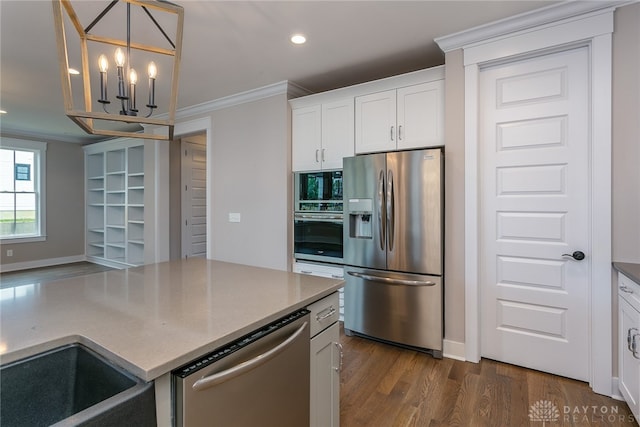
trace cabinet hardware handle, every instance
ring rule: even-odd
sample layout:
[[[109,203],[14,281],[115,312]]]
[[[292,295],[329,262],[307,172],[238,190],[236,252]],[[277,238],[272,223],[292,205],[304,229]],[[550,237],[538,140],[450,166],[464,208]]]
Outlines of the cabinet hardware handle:
[[[637,333],[632,336],[631,351],[634,358],[639,359],[640,359],[640,357],[638,356],[636,351],[637,349],[636,337],[640,336],[640,334],[637,334]]]
[[[321,161],[324,162],[325,160],[325,151],[324,147],[321,151]]]
[[[312,274],[312,271],[305,270],[301,270],[300,273],[305,274]]]
[[[315,151],[315,160],[318,164],[319,160],[319,151],[317,148]]]
[[[630,288],[624,285],[622,285],[618,288],[622,291],[626,293],[630,293],[630,294],[634,293],[633,289]]]
[[[344,279],[344,275],[340,275],[332,274],[331,277],[333,278],[340,279]]]
[[[394,141],[394,126],[391,126],[390,131],[390,135],[391,141]]]
[[[636,331],[637,333],[638,329],[636,328],[629,328],[628,331],[627,338],[628,350],[631,351],[632,351],[631,345],[632,339],[632,334],[631,336],[632,331]]]
[[[316,316],[316,320],[318,321],[321,321],[326,319],[330,317],[336,313],[336,311],[333,306],[331,306],[327,309],[323,310],[324,313],[325,311],[325,314],[320,314],[319,312]]]
[[[398,140],[402,140],[402,135],[401,133],[402,129],[402,125],[399,125],[398,128]]]
[[[339,365],[338,367],[334,367],[334,370],[337,372],[341,372],[343,368],[343,355],[344,357],[343,346],[338,342],[334,342],[334,344],[338,350],[340,359]]]

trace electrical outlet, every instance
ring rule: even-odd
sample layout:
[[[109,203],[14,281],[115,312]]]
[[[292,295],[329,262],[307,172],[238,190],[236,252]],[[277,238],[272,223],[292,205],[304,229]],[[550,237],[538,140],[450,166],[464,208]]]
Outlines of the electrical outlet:
[[[241,214],[239,213],[229,213],[228,216],[228,221],[230,222],[237,223],[241,222]]]
[[[13,251],[12,249],[8,249],[6,252],[6,254],[8,257],[12,257],[13,255]]]

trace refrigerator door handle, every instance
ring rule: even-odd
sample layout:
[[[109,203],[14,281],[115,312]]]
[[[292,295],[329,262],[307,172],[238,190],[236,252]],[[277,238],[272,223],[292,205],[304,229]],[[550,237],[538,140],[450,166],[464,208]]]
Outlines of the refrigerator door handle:
[[[385,171],[381,170],[379,175],[378,186],[378,225],[379,231],[380,249],[384,251],[385,249],[385,237],[386,233],[385,226],[385,216],[386,218],[385,205],[386,207],[385,198],[386,193],[385,190]]]
[[[387,226],[387,232],[388,242],[387,246],[389,251],[392,251],[394,246],[394,235],[395,223],[394,225],[395,217],[394,189],[393,182],[393,173],[390,169],[388,172],[387,187],[386,204]]]
[[[348,274],[355,277],[366,280],[370,281],[381,282],[387,284],[395,285],[418,286],[433,286],[437,284],[432,281],[413,280],[399,279],[376,275],[356,272],[349,271]]]

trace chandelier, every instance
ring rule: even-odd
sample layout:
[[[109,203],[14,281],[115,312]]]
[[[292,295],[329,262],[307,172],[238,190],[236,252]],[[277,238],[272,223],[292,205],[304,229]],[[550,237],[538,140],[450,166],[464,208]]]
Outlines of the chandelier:
[[[108,2],[78,1],[75,9],[70,0],[52,0],[58,55],[66,115],[89,134],[162,140],[172,140],[173,136],[182,42],[184,12],[182,7],[163,0],[115,0]],[[82,68],[76,72],[81,78],[81,82],[72,73],[72,68],[77,62]],[[137,72],[146,66],[146,84]],[[159,117],[151,117],[159,112]],[[165,132],[155,132],[164,128]],[[167,30],[169,24],[172,31]]]

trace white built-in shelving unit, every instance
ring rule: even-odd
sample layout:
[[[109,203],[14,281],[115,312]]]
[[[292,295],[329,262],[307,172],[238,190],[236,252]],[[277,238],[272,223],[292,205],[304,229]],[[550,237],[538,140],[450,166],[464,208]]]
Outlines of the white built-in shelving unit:
[[[143,142],[132,140],[122,140],[115,142],[109,142],[94,144],[85,147],[86,183],[86,255],[88,260],[103,264],[121,267],[145,264],[145,149]]]

